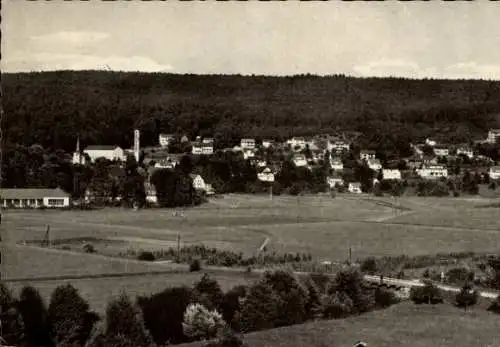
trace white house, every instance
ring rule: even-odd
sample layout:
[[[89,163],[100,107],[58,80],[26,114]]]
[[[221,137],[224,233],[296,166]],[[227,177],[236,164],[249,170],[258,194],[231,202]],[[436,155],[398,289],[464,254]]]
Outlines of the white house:
[[[338,171],[342,171],[343,169],[343,164],[341,159],[339,158],[334,158],[330,157],[330,166],[333,170]]]
[[[348,186],[348,191],[351,193],[355,193],[357,194],[362,193],[361,186],[362,185],[358,182],[350,182]]]
[[[243,150],[247,149],[251,149],[251,150],[255,149],[256,144],[255,139],[247,138],[243,138],[245,139],[241,139],[240,144],[240,146]]]
[[[214,153],[213,142],[211,143],[202,143],[202,154],[207,155],[212,155]]]
[[[436,141],[429,138],[426,138],[425,143],[427,145],[432,147],[436,146],[437,142]]]
[[[421,169],[417,170],[418,175],[422,177],[422,178],[431,179],[436,179],[442,177],[448,177],[448,171],[445,165],[423,165]]]
[[[260,181],[269,182],[274,182],[274,174],[269,168],[265,168],[262,172],[258,173],[258,178]]]
[[[338,177],[327,177],[327,184],[328,184],[330,188],[334,188],[338,186],[342,186],[344,183],[343,179]]]
[[[293,160],[295,166],[299,167],[303,167],[308,165],[306,157],[303,155],[296,155]]]
[[[14,188],[12,189],[0,189],[0,205],[4,208],[38,208],[42,207],[53,208],[58,208],[70,206],[70,195],[58,188],[54,189],[36,189]]]
[[[250,159],[255,157],[255,153],[253,149],[247,149],[243,151],[243,156],[245,160]]]
[[[264,160],[257,160],[256,165],[257,167],[262,168],[266,167],[267,166],[267,162]]]
[[[368,159],[367,162],[369,168],[375,171],[381,170],[382,166],[380,160],[378,159]]]
[[[202,141],[203,144],[209,144],[213,145],[214,143],[214,139],[212,138],[204,138]]]
[[[146,181],[144,184],[146,195],[146,201],[150,203],[156,204],[158,201],[157,197],[156,190],[155,186],[148,181],[150,180],[146,180]]]
[[[396,169],[383,169],[382,172],[382,176],[384,180],[401,180],[401,174],[400,170]]]
[[[194,155],[199,155],[203,154],[203,149],[204,147],[202,143],[200,142],[193,142],[191,146],[192,148],[191,153]]]
[[[457,155],[463,155],[467,156],[467,157],[472,159],[474,157],[474,153],[472,149],[467,147],[462,147],[457,149]]]
[[[154,166],[156,168],[161,168],[172,169],[176,167],[179,163],[179,160],[176,158],[166,157],[168,158],[164,158],[157,161],[156,162]]]
[[[500,129],[490,129],[488,133],[488,134],[487,138],[485,142],[492,143],[496,143],[500,141]]]
[[[343,141],[338,141],[332,142],[328,141],[327,145],[327,149],[330,151],[338,152],[349,151],[350,149],[350,145],[347,143]]]
[[[95,162],[99,158],[105,158],[112,161],[115,160],[126,161],[126,156],[124,150],[118,146],[107,146],[93,145],[87,147],[83,152],[88,155],[91,161],[91,162]]]
[[[189,175],[192,180],[194,189],[197,190],[206,191],[206,186],[205,182],[201,176],[197,174],[191,174]]]
[[[166,147],[175,139],[175,135],[173,134],[165,134],[161,133],[163,134],[159,134],[159,143],[161,147]]]
[[[500,166],[492,166],[489,170],[489,175],[491,179],[496,180],[500,179]]]
[[[265,148],[269,148],[273,146],[274,142],[273,140],[265,139],[262,142],[262,146]]]
[[[287,139],[287,144],[293,149],[297,148],[295,147],[300,147],[300,150],[305,148],[306,146],[306,141],[304,137],[294,137],[288,140]]]
[[[434,147],[434,154],[439,157],[447,157],[449,154],[449,149],[445,147]]]
[[[410,145],[415,155],[420,157],[424,155],[423,150],[423,145],[414,145],[412,144]]]
[[[375,159],[375,151],[371,150],[361,150],[360,153],[360,159],[363,160]]]

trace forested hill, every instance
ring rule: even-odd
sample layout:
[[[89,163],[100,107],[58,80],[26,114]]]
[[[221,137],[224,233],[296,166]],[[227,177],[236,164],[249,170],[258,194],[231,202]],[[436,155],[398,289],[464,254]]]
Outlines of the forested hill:
[[[153,74],[94,71],[60,71],[56,72],[2,74],[4,118],[3,127],[8,144],[39,144],[46,148],[61,148],[67,151],[73,151],[78,133],[83,146],[90,144],[117,144],[130,148],[132,140],[132,128],[137,125],[141,131],[141,141],[143,146],[156,144],[158,132],[184,132],[191,138],[196,135],[214,136],[221,145],[231,144],[243,136],[282,138],[291,135],[307,135],[315,133],[332,132],[336,129],[362,131],[368,141],[375,141],[386,134],[399,139],[412,139],[435,135],[443,136],[444,140],[457,141],[483,137],[489,127],[500,127],[500,82],[485,81],[415,80],[391,78],[354,78],[342,76],[321,77],[308,75],[288,77]]]

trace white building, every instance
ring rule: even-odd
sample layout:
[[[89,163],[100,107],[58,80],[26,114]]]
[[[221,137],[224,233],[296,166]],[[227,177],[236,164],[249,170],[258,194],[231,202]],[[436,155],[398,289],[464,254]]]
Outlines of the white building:
[[[243,151],[243,156],[245,160],[250,159],[255,157],[255,153],[253,149],[247,149]]]
[[[447,157],[449,154],[449,149],[445,147],[434,147],[434,154],[439,157]]]
[[[494,166],[490,168],[488,173],[491,179],[496,180],[500,179],[500,166]]]
[[[93,145],[87,147],[83,152],[88,155],[91,161],[91,162],[95,162],[99,158],[105,158],[112,161],[115,160],[126,161],[126,156],[124,150],[118,146],[107,146]]]
[[[338,141],[332,142],[328,141],[327,146],[328,151],[341,152],[350,150],[350,145],[347,143],[343,141]]]
[[[206,186],[205,182],[201,176],[197,174],[191,174],[189,175],[192,180],[194,189],[197,190],[206,191]]]
[[[248,149],[252,150],[255,149],[256,144],[255,139],[247,138],[243,138],[245,139],[241,139],[240,144],[240,146],[243,150]]]
[[[382,172],[382,176],[384,180],[401,180],[401,174],[400,170],[394,169],[383,169]]]
[[[429,138],[426,138],[425,143],[427,145],[432,147],[436,146],[437,142],[436,141]]]
[[[375,151],[369,150],[361,150],[360,153],[360,160],[364,160],[375,159]]]
[[[214,139],[212,138],[204,138],[202,141],[203,144],[208,144],[213,145],[214,143]]]
[[[264,160],[257,160],[256,165],[257,167],[262,168],[266,167],[267,166],[267,162]]]
[[[207,155],[212,155],[214,152],[213,143],[202,143],[202,154]]]
[[[369,168],[375,171],[381,170],[382,166],[380,160],[378,159],[368,159],[367,162]]]
[[[262,141],[262,146],[265,148],[269,148],[273,146],[274,142],[275,141],[271,140],[266,139]]]
[[[344,183],[343,179],[338,177],[327,177],[327,183],[331,189],[335,188],[338,186],[342,186]]]
[[[474,153],[472,149],[471,148],[463,147],[462,147],[457,149],[457,155],[464,155],[471,159],[474,157]]]
[[[304,137],[294,137],[288,140],[287,139],[287,144],[293,149],[297,148],[295,147],[300,147],[299,150],[306,148],[306,141]]]
[[[0,189],[0,205],[4,208],[38,208],[42,207],[51,208],[55,208],[68,207],[70,204],[70,195],[58,188],[54,189],[33,189],[16,188],[12,189]]]
[[[296,155],[293,160],[295,166],[299,167],[303,167],[308,165],[306,157],[303,155]]]
[[[488,134],[487,138],[485,142],[492,143],[496,143],[500,141],[500,129],[490,129],[488,133]]]
[[[333,170],[338,171],[342,171],[343,169],[343,164],[340,158],[334,158],[330,157],[330,166]]]
[[[423,178],[428,179],[435,179],[443,177],[448,177],[448,171],[445,165],[423,165],[421,169],[417,170],[417,174]]]
[[[265,168],[264,170],[257,175],[259,180],[265,182],[274,182],[274,178],[275,178],[274,174],[269,168]]]
[[[159,143],[161,147],[166,147],[175,139],[175,135],[173,134],[159,134]]]
[[[203,149],[204,147],[202,143],[200,142],[193,142],[191,146],[192,148],[191,153],[194,155],[199,155],[203,154]]]
[[[354,193],[358,194],[362,193],[361,186],[362,185],[358,182],[350,182],[348,186],[348,190],[350,193]]]

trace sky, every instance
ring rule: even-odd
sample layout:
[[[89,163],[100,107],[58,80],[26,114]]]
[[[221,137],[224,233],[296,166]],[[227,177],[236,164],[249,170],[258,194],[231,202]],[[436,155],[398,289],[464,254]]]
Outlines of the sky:
[[[228,74],[289,75],[310,73],[321,75],[342,74],[354,76],[391,76],[415,78],[476,78],[500,80],[500,4],[493,2],[480,1],[466,2],[395,2],[342,2],[338,1],[318,2],[219,2],[127,1],[109,2],[95,1],[83,2],[2,0],[2,56],[1,67],[3,72],[24,72],[28,71],[104,69],[131,71],[209,74]]]

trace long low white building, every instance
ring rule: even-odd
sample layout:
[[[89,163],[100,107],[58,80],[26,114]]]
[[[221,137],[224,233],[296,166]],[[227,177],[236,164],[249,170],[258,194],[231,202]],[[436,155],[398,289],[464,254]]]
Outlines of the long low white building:
[[[417,170],[418,175],[426,179],[435,179],[443,177],[448,177],[448,171],[445,165],[423,165],[421,169]]]
[[[9,189],[0,189],[0,203],[3,208],[41,208],[39,207],[58,208],[70,206],[70,195],[58,188],[54,189],[40,189],[32,188],[28,189],[22,188],[13,188]]]

